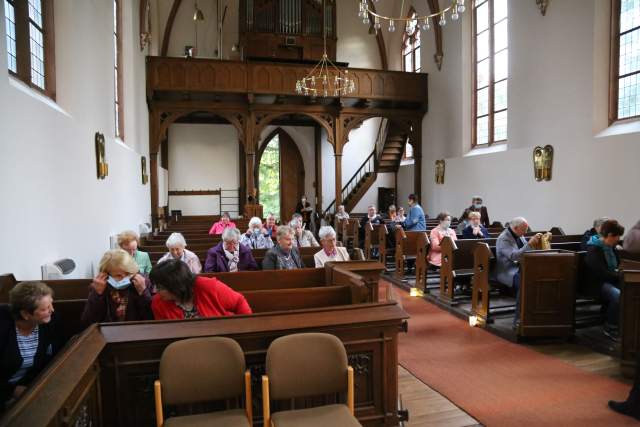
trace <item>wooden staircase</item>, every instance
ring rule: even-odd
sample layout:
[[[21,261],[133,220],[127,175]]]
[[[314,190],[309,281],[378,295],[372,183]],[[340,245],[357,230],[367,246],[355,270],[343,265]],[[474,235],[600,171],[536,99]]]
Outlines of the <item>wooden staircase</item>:
[[[351,212],[367,191],[376,181],[378,173],[397,173],[404,153],[407,136],[398,126],[383,119],[380,124],[376,145],[373,151],[367,158],[356,172],[342,189],[342,195],[343,203],[347,212]],[[323,217],[336,209],[335,200],[323,211]]]

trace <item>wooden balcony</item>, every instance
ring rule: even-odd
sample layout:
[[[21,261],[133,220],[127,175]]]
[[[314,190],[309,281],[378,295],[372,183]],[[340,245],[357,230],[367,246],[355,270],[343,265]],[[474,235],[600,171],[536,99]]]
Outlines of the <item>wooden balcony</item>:
[[[306,75],[312,67],[308,64],[232,61],[225,61],[210,59],[165,57],[147,57],[147,92],[151,100],[159,92],[195,93],[239,94],[295,96],[295,82]],[[391,101],[395,103],[405,103],[426,108],[428,88],[428,79],[427,74],[352,68],[347,68],[349,74],[355,81],[356,91],[345,98],[378,101]]]

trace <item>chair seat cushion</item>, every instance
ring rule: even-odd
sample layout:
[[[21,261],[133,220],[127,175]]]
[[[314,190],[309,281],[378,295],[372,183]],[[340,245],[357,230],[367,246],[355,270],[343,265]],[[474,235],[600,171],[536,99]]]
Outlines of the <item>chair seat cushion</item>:
[[[362,426],[355,417],[351,415],[347,406],[339,404],[330,405],[298,410],[277,412],[272,415],[272,424],[276,427],[355,427]]]
[[[236,410],[220,411],[216,412],[201,414],[169,418],[165,420],[164,427],[208,427],[212,426],[221,427],[249,427],[249,423],[245,412],[242,408]]]

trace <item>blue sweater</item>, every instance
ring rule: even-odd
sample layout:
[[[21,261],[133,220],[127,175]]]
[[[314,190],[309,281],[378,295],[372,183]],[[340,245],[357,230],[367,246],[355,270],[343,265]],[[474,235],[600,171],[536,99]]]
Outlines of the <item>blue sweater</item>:
[[[404,223],[404,228],[408,231],[426,231],[426,224],[424,212],[422,208],[419,204],[416,204],[411,207],[407,216]]]

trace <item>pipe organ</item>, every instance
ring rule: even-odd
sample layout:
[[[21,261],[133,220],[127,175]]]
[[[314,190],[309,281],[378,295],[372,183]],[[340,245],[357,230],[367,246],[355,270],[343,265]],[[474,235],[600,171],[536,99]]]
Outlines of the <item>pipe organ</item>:
[[[244,58],[271,58],[297,60],[319,60],[323,52],[323,34],[326,33],[327,47],[327,53],[330,59],[335,60],[336,50],[336,0],[288,0],[240,0],[240,38],[239,42],[242,49]]]

